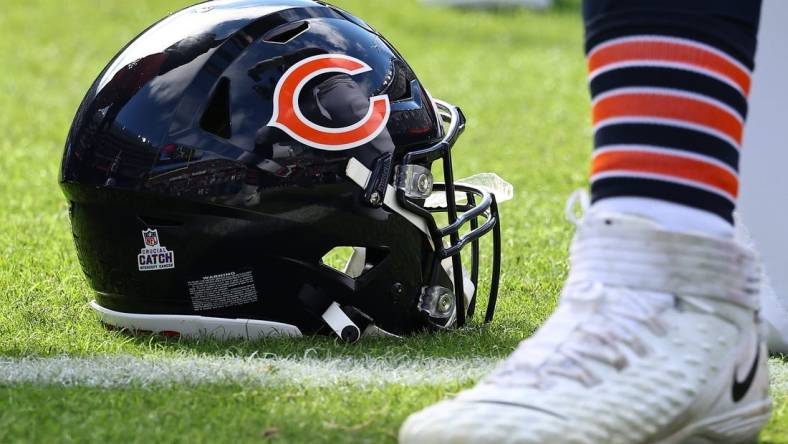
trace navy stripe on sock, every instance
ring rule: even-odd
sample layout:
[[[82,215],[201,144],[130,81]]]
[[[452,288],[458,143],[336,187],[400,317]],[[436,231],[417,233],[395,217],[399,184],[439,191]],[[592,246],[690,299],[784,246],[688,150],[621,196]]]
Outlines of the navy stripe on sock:
[[[733,170],[738,171],[739,149],[721,139],[705,133],[679,127],[648,124],[622,123],[599,128],[594,135],[594,147],[599,148],[612,145],[647,145],[665,147],[681,150],[714,158],[730,166]]]
[[[652,198],[684,205],[713,213],[732,224],[733,220],[734,202],[724,197],[700,188],[648,178],[618,177],[597,179],[591,183],[592,202],[614,197],[641,197]]]
[[[747,101],[740,91],[729,84],[715,78],[700,73],[679,69],[643,66],[614,69],[601,73],[591,80],[590,87],[592,96],[617,88],[628,87],[658,87],[677,89],[703,95],[719,101],[727,105],[737,112],[742,119],[746,118],[747,110]]]
[[[599,44],[616,38],[637,35],[659,35],[689,39],[717,48],[734,58],[751,70],[754,68],[754,61],[757,27],[754,33],[750,34],[749,29],[732,27],[728,22],[721,22],[712,17],[701,15],[689,16],[633,14],[629,13],[600,18],[586,25],[586,42],[585,46],[586,54]]]

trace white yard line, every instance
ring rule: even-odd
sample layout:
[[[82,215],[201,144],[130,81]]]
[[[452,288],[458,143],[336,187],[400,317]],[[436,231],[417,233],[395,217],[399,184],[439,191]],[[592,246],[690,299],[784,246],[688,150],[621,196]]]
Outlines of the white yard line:
[[[0,385],[31,384],[120,388],[130,386],[145,386],[215,384],[240,384],[262,386],[300,385],[313,386],[331,386],[339,384],[370,385],[400,384],[409,385],[442,384],[475,380],[489,372],[495,364],[496,360],[476,358],[467,359],[449,358],[444,359],[432,358],[419,360],[382,358],[293,358],[181,357],[175,358],[120,356],[75,357],[62,356],[41,358],[0,358]]]
[[[365,385],[401,384],[410,386],[427,385],[438,385],[476,380],[488,373],[496,364],[497,360],[486,358],[432,358],[419,360],[384,358],[340,358],[318,359],[314,358],[248,357],[142,357],[121,355],[117,356],[75,357],[0,358],[0,386],[24,384],[95,387],[111,388],[211,384],[241,384],[253,386],[272,386],[295,385],[315,387],[328,387],[340,384]],[[788,363],[772,359],[769,366],[772,382],[772,394],[788,394]]]

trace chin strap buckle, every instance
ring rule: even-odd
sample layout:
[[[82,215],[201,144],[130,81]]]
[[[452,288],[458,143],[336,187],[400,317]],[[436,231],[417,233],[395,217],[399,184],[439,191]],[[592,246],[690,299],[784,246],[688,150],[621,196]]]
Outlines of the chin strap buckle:
[[[328,297],[321,291],[306,283],[300,292],[299,298],[309,312],[322,319],[325,323],[339,338],[348,343],[355,343],[361,338],[366,336],[389,337],[399,337],[375,326],[373,319],[353,306],[347,305],[343,306]]]
[[[386,331],[376,326],[371,318],[356,308],[348,305],[342,306],[335,302],[332,302],[321,317],[332,330],[344,341],[350,343],[356,343],[360,338],[367,337],[380,337],[401,338],[401,337]]]
[[[328,326],[344,341],[350,343],[355,343],[361,338],[361,330],[345,312],[339,304],[335,302],[332,302],[321,316]]]

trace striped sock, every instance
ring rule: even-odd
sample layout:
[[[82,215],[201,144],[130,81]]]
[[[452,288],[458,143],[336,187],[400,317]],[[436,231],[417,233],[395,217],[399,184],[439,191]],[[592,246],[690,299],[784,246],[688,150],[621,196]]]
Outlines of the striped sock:
[[[728,235],[732,232],[733,214],[739,189],[738,166],[753,64],[752,59],[734,55],[708,43],[675,35],[643,34],[618,36],[595,42],[588,50],[588,66],[593,109],[594,148],[591,177],[592,200],[595,208],[644,215],[678,231],[699,231],[717,235]]]

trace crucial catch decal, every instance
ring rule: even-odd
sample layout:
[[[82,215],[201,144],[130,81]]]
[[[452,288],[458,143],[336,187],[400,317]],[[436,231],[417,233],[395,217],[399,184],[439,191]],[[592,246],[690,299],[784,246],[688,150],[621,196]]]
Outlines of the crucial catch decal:
[[[142,234],[145,246],[140,251],[138,258],[138,267],[139,271],[154,271],[158,270],[171,269],[175,267],[174,251],[169,250],[160,244],[158,233],[155,229],[142,230]]]

